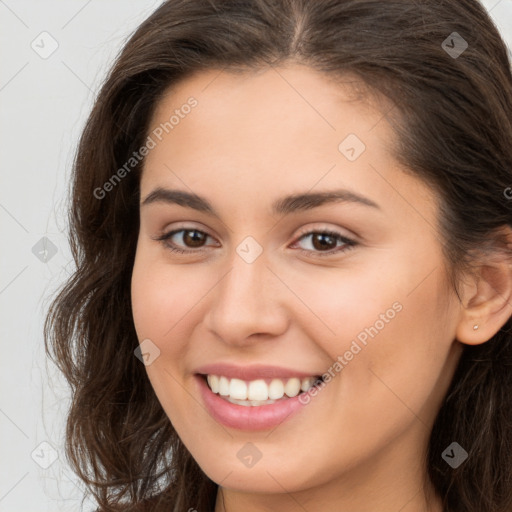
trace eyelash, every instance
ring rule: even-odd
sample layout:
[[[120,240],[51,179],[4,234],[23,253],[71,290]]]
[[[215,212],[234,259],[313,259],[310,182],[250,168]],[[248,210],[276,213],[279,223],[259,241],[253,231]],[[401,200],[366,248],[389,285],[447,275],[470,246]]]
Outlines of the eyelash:
[[[302,249],[297,249],[302,253],[311,256],[311,252],[316,255],[313,257],[324,257],[331,256],[342,253],[354,248],[358,244],[353,240],[349,239],[337,232],[328,230],[313,230],[300,234],[294,243],[294,245],[301,240],[309,235],[318,234],[327,235],[335,238],[339,241],[343,242],[344,246],[342,248],[332,249],[328,251],[318,251]],[[154,239],[163,243],[165,247],[173,252],[183,254],[203,252],[205,249],[193,249],[185,250],[178,247],[176,245],[168,241],[176,234],[182,232],[191,232],[195,231],[211,238],[210,234],[195,228],[183,228],[166,233]]]

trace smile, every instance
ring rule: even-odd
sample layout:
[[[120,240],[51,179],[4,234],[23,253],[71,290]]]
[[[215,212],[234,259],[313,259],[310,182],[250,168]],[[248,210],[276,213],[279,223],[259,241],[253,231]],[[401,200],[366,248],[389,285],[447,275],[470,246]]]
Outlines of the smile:
[[[311,389],[317,380],[321,380],[321,376],[313,376],[300,379],[296,377],[285,379],[273,378],[275,379],[261,379],[246,381],[236,378],[229,378],[225,376],[211,375],[207,375],[207,382],[209,387],[212,392],[221,396],[231,403],[246,406],[259,406],[272,404],[279,400],[296,397],[300,392],[306,392]]]
[[[255,431],[273,429],[294,417],[306,404],[320,399],[309,396],[316,388],[326,385],[321,376],[301,371],[276,367],[257,365],[249,367],[242,367],[229,364],[211,364],[195,369],[195,380],[205,409],[215,421],[227,427],[247,431]]]

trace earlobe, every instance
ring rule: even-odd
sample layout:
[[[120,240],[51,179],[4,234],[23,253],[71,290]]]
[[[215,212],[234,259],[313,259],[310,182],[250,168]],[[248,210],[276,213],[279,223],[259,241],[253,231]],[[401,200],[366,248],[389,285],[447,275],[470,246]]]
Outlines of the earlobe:
[[[491,339],[508,320],[512,315],[512,263],[509,257],[501,252],[498,256],[495,252],[491,258],[481,264],[471,284],[466,286],[466,297],[462,306],[460,319],[456,332],[456,337],[460,342],[471,345],[478,345]]]

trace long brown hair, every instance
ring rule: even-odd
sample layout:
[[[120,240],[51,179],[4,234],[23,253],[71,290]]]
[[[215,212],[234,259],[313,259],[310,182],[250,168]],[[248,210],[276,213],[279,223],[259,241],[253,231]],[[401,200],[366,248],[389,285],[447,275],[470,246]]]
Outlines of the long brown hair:
[[[122,50],[101,89],[80,140],[73,168],[69,239],[77,269],[52,303],[45,325],[45,349],[67,378],[73,395],[67,423],[66,451],[70,463],[104,510],[213,511],[218,486],[206,477],[180,440],[155,395],[143,365],[133,354],[138,344],[131,311],[130,284],[139,227],[139,181],[144,159],[125,169],[121,180],[113,182],[112,177],[146,142],[155,105],[169,86],[199,70],[213,69],[248,71],[294,60],[337,79],[347,73],[356,74],[369,89],[389,97],[399,115],[388,116],[399,140],[396,158],[438,191],[441,202],[441,237],[445,254],[454,276],[470,263],[471,250],[482,245],[496,228],[512,224],[512,203],[504,192],[512,186],[512,78],[506,48],[488,14],[476,0],[422,0],[410,1],[350,0],[167,0],[138,28]],[[466,347],[432,430],[425,466],[447,512],[504,512],[512,510],[512,337],[510,320],[489,342]],[[468,460],[453,470],[440,455],[455,440],[469,453]],[[467,45],[462,54],[454,55],[454,36],[460,49]]]

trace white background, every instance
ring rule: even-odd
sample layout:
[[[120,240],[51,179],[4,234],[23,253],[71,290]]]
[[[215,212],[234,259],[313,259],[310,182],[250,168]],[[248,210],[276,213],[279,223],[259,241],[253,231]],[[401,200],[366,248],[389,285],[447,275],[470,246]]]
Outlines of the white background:
[[[0,160],[1,170],[0,203],[1,257],[0,270],[0,391],[0,512],[76,511],[81,509],[82,488],[65,462],[63,448],[63,427],[69,400],[67,387],[51,362],[46,362],[42,333],[44,315],[52,293],[73,269],[66,236],[66,205],[69,172],[77,140],[102,79],[123,43],[136,27],[160,4],[162,0],[53,0],[0,0]],[[483,0],[508,44],[512,49],[512,0]],[[45,263],[33,254],[32,247],[45,236],[57,247],[57,253]],[[31,46],[34,40],[39,52],[48,51],[57,43],[57,50],[44,60]],[[82,510],[94,510],[94,503],[86,501]]]

